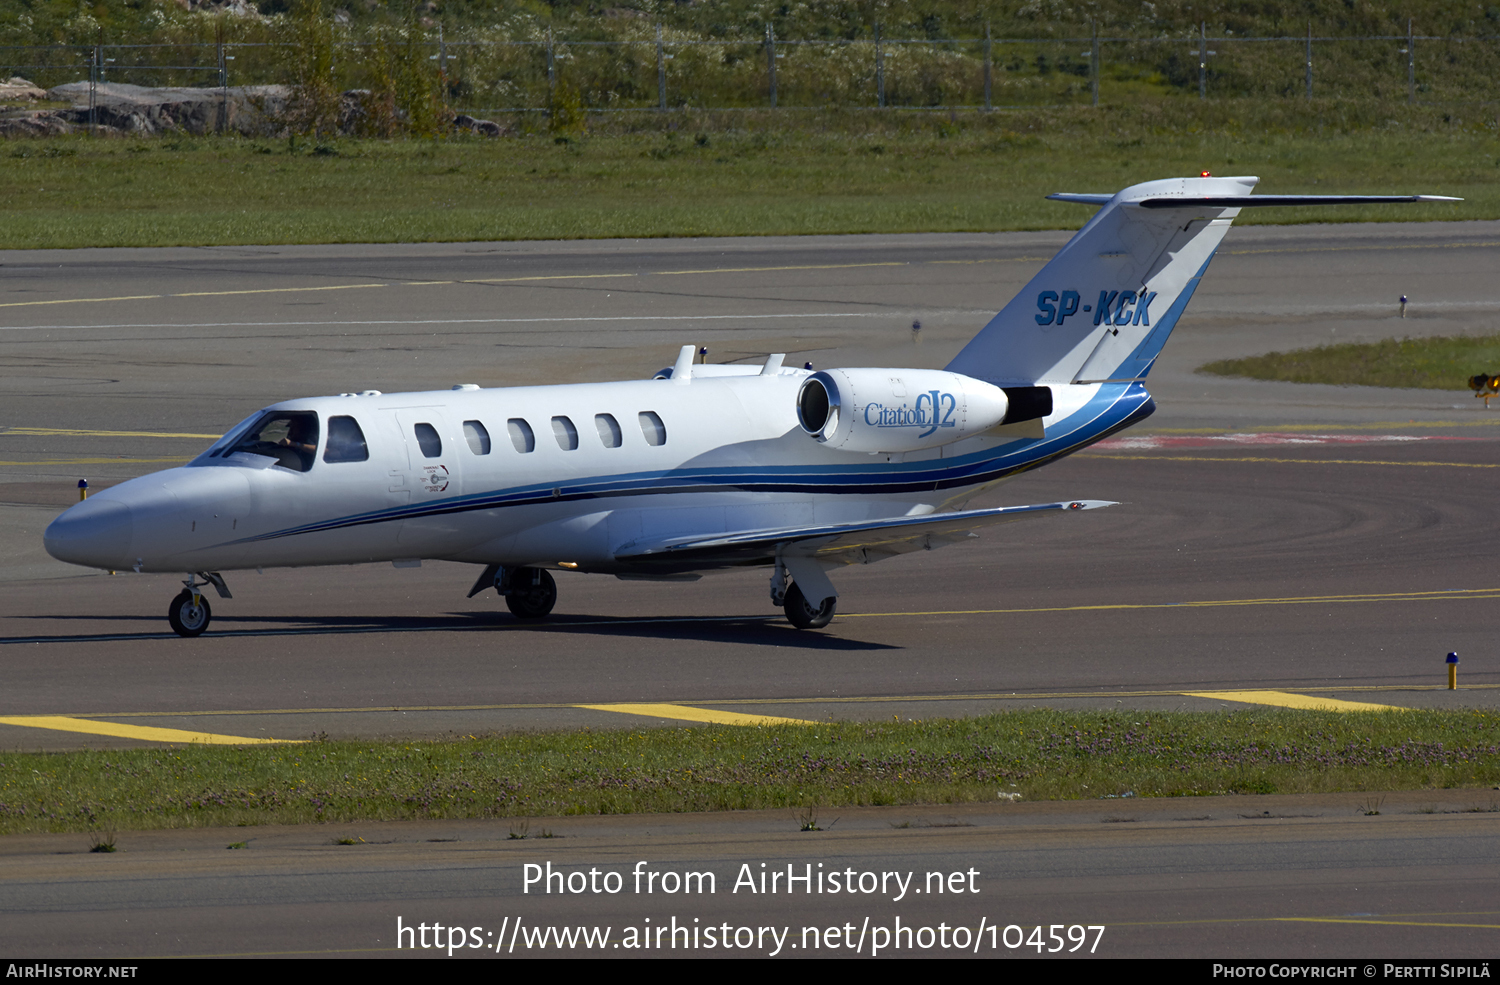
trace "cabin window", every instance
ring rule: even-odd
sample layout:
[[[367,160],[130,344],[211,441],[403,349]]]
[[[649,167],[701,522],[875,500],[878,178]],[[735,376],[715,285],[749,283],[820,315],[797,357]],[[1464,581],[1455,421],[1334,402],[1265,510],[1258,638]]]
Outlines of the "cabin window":
[[[315,412],[280,411],[267,413],[247,430],[244,437],[235,444],[229,455],[242,452],[276,459],[279,466],[295,471],[306,472],[312,467],[319,437],[318,419]]]
[[[648,445],[655,446],[664,445],[667,437],[665,425],[657,413],[649,411],[639,413],[638,418],[643,434]]]
[[[476,456],[490,455],[491,447],[491,441],[487,430],[483,424],[475,419],[463,422],[464,435],[471,450]]]
[[[442,442],[435,428],[429,423],[415,423],[414,432],[423,456],[430,459],[440,457],[442,453]]]
[[[559,447],[565,450],[576,450],[578,446],[578,436],[576,428],[570,419],[565,416],[556,416],[551,419],[552,428]]]
[[[367,443],[360,427],[355,419],[349,416],[335,416],[328,419],[328,438],[323,460],[328,463],[362,462],[368,460],[369,456]]]
[[[513,444],[518,453],[528,453],[535,450],[535,440],[534,433],[528,422],[523,419],[508,419],[507,428]]]
[[[594,419],[601,443],[607,448],[616,448],[621,446],[623,438],[621,429],[615,418],[609,414],[597,414]]]

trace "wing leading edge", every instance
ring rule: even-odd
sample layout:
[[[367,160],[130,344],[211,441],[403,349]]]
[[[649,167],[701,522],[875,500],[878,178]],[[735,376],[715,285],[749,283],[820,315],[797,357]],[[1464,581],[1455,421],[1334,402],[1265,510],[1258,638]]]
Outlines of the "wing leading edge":
[[[968,538],[975,528],[1060,513],[1079,512],[1117,504],[1107,501],[1085,500],[943,513],[861,522],[756,530],[711,536],[668,538],[648,544],[634,544],[616,553],[616,559],[636,566],[678,570],[763,563],[779,558],[811,558],[823,563],[844,564],[865,563],[904,553],[931,549]]]

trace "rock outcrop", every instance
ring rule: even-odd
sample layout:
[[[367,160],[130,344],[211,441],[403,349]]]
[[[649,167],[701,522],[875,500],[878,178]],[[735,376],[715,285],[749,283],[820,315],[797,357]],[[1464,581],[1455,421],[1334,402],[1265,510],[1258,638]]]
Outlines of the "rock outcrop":
[[[101,83],[94,88],[94,123],[122,132],[149,136],[165,132],[183,132],[199,135],[223,131],[255,136],[272,134],[283,128],[282,120],[293,93],[291,87],[278,85],[219,88],[151,88],[119,83]],[[89,82],[74,82],[55,87],[47,92],[51,98],[70,102],[73,108],[58,113],[75,128],[89,125]]]
[[[24,78],[15,76],[0,82],[0,103],[15,102],[32,102],[48,98],[47,92]]]
[[[285,136],[299,115],[294,86],[274,85],[215,88],[154,88],[118,83],[100,83],[94,87],[92,120],[90,110],[90,87],[88,82],[69,83],[44,91],[19,78],[0,86],[0,100],[9,100],[13,106],[25,100],[49,100],[69,103],[70,109],[12,109],[0,118],[0,137],[37,136],[74,132],[93,125],[104,132],[148,136],[169,133],[201,135],[221,132],[263,137]],[[346,135],[371,135],[373,114],[368,89],[341,93],[336,126]],[[452,129],[496,138],[510,132],[495,122],[459,115],[452,120]],[[8,91],[27,95],[8,96]]]

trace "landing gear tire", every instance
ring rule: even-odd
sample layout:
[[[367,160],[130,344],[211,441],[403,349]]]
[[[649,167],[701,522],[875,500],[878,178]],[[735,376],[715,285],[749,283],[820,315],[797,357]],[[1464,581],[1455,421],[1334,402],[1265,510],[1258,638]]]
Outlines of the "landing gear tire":
[[[169,623],[174,632],[183,637],[190,638],[199,636],[206,630],[211,620],[211,611],[207,598],[199,594],[196,605],[191,592],[184,590],[173,599],[168,612]]]
[[[547,570],[538,568],[519,568],[510,573],[510,594],[505,596],[506,603],[511,612],[519,619],[532,620],[544,618],[551,612],[557,599],[557,592],[554,579]]]
[[[829,624],[835,614],[837,597],[826,598],[820,607],[814,608],[807,600],[794,581],[787,589],[785,599],[784,610],[789,621],[798,629],[808,629],[821,628]]]

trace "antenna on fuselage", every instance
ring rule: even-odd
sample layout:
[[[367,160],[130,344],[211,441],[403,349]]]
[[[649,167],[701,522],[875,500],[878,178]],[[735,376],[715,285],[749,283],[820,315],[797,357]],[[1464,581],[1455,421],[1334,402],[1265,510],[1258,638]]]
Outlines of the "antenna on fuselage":
[[[691,382],[692,376],[692,368],[696,353],[696,346],[690,344],[682,346],[672,372],[671,381],[677,384],[687,384]]]

